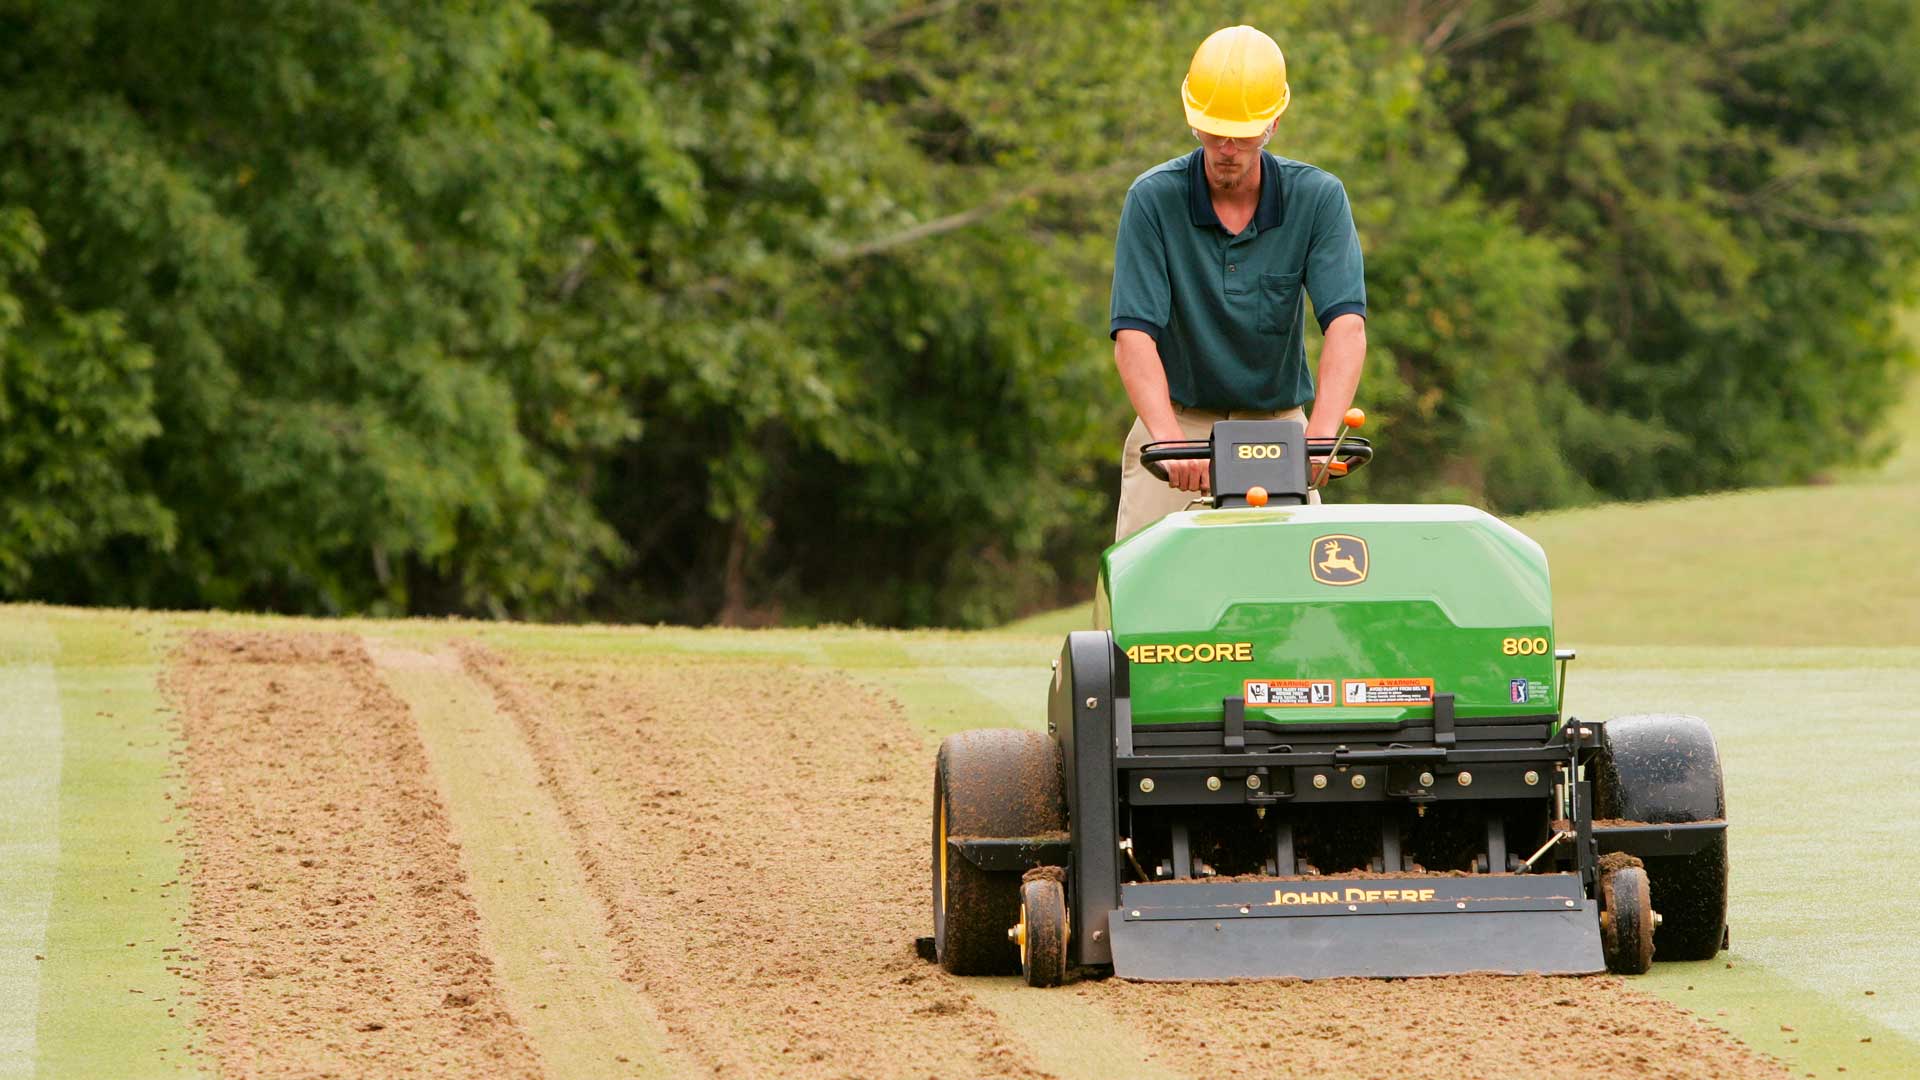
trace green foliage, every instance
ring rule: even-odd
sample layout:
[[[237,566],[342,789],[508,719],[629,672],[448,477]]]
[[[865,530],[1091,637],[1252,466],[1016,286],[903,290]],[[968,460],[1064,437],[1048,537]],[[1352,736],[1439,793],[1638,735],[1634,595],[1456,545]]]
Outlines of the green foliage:
[[[29,581],[35,562],[95,550],[117,540],[139,539],[164,549],[173,542],[173,519],[154,498],[135,489],[130,477],[139,447],[160,430],[152,414],[151,354],[129,339],[115,312],[75,312],[51,301],[35,287],[46,238],[31,211],[0,205],[0,431],[0,488],[9,493],[0,520],[0,589],[17,590]]]
[[[544,23],[512,6],[472,14],[410,5],[87,5],[61,4],[4,38],[16,89],[0,100],[0,198],[35,208],[52,240],[43,268],[48,292],[112,312],[153,359],[153,400],[101,401],[103,411],[139,404],[154,437],[125,481],[171,513],[170,543],[69,547],[76,559],[38,572],[35,593],[149,604],[246,606],[318,611],[452,609],[543,611],[584,597],[617,541],[581,490],[586,462],[565,451],[615,444],[631,428],[616,395],[539,335],[528,283],[545,243],[545,175],[563,151],[513,82],[549,41]]]
[[[1219,23],[1209,13],[1107,0],[1056,3],[682,0],[186,3],[29,2],[0,13],[0,470],[12,496],[0,525],[0,590],[9,595],[153,605],[645,619],[983,624],[1078,593],[1111,526],[1118,446],[1129,417],[1103,331],[1114,219],[1130,178],[1191,146],[1176,100],[1189,49]],[[1348,488],[1355,497],[1465,499],[1511,510],[1804,477],[1868,445],[1903,348],[1889,317],[1913,264],[1920,92],[1912,83],[1916,15],[1903,0],[1615,2],[1334,0],[1245,11],[1287,48],[1296,97],[1272,149],[1329,168],[1347,183],[1369,262],[1371,352],[1362,394],[1383,459]]]
[[[1578,3],[1557,19],[1529,20],[1521,3],[1476,4],[1439,90],[1471,157],[1466,174],[1493,202],[1514,207],[1529,231],[1561,242],[1576,273],[1562,308],[1573,338],[1551,367],[1597,415],[1641,425],[1636,437],[1566,444],[1573,467],[1607,494],[1637,497],[1747,484],[1798,481],[1854,456],[1855,435],[1872,429],[1898,395],[1897,359],[1905,349],[1892,324],[1893,305],[1913,261],[1920,168],[1920,74],[1909,61],[1920,41],[1913,5],[1900,0],[1645,3]]]

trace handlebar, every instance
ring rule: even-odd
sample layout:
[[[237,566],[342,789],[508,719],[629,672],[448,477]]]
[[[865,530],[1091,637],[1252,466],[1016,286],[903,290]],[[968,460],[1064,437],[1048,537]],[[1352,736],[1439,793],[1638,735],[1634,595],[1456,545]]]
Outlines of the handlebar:
[[[1141,461],[1150,474],[1163,481],[1169,480],[1162,462],[1172,460],[1210,460],[1212,453],[1211,440],[1168,440],[1148,443],[1142,450]],[[1345,476],[1368,463],[1373,455],[1373,449],[1366,439],[1351,436],[1339,441],[1338,453],[1330,464],[1329,473],[1334,476]],[[1335,438],[1312,438],[1306,440],[1309,457],[1327,455],[1335,449]]]

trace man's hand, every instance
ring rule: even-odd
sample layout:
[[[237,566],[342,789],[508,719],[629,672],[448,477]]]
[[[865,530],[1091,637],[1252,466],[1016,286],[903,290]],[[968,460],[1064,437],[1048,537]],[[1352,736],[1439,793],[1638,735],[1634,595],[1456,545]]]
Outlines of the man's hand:
[[[1210,462],[1203,459],[1196,460],[1171,460],[1160,463],[1167,471],[1169,485],[1175,489],[1203,494],[1210,492]]]

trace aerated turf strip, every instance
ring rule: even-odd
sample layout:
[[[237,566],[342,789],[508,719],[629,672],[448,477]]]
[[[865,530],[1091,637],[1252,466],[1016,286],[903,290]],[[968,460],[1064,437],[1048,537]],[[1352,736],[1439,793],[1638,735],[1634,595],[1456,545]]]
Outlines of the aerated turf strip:
[[[198,631],[185,636],[164,684],[183,712],[193,895],[189,925],[206,1045],[223,1074],[253,1077],[392,1076],[534,1080],[543,1074],[527,1039],[503,1004],[423,747],[404,704],[383,684],[357,638],[339,634]]]
[[[1039,1066],[1065,1080],[1110,1080],[1119,1076],[1134,1080],[1166,1080],[1204,1075],[1181,1061],[1156,1060],[1148,1044],[1140,1036],[1140,1018],[1120,1018],[1097,1006],[1098,984],[1083,984],[1037,990],[1018,977],[979,977],[958,980],[976,1000],[988,1009],[1031,1050]]]
[[[474,651],[468,663],[522,726],[578,844],[591,885],[610,913],[626,976],[646,990],[679,1045],[716,1077],[1045,1076],[1047,1068],[966,987],[913,955],[912,939],[924,919],[927,829],[920,740],[887,705],[835,675],[794,666],[676,658],[670,660],[515,658],[511,663]]]
[[[519,727],[496,709],[491,694],[464,671],[451,648],[427,651],[376,638],[368,647],[385,680],[408,703],[442,792],[479,914],[482,943],[493,962],[509,1007],[531,1039],[549,1075],[571,1079],[687,1076],[690,1063],[672,1058],[659,1017],[634,985],[622,979],[604,917],[594,900],[564,820],[542,780]]]
[[[1240,1080],[1317,1080],[1331,1076],[1449,1080],[1462,1077],[1590,1077],[1626,1080],[1786,1080],[1794,1074],[1681,1008],[1632,992],[1615,978],[1480,975],[1408,980],[1339,979],[1304,983],[1284,981],[1176,986],[1107,980],[1099,997],[1117,1016],[1154,1016],[1147,1033],[1163,1060],[1179,1060],[1202,1075]]]

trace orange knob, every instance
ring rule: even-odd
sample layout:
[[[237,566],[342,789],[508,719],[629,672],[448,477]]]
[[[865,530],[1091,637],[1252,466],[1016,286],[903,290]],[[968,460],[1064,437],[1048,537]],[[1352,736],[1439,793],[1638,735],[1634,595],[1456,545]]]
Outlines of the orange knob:
[[[1255,507],[1262,507],[1268,504],[1269,498],[1269,492],[1262,486],[1252,486],[1245,495],[1249,505]]]
[[[1350,428],[1362,428],[1366,420],[1366,414],[1362,409],[1355,407],[1346,411],[1343,422]]]

